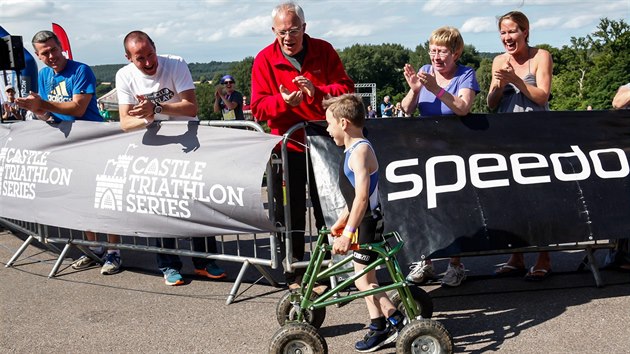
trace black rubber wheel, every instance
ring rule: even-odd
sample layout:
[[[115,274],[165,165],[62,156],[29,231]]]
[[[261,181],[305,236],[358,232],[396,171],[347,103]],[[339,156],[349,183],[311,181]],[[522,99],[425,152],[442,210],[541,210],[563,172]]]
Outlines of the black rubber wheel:
[[[397,339],[396,350],[396,354],[449,354],[453,353],[453,343],[451,335],[441,323],[432,320],[424,319],[422,320],[415,320],[405,326],[401,331]]]
[[[274,335],[270,343],[269,350],[269,354],[327,354],[328,350],[327,345],[323,337],[318,333],[316,328],[306,323],[299,323],[291,322],[281,327]]]
[[[433,302],[429,294],[421,288],[414,286],[408,286],[416,303],[419,308],[418,314],[419,312],[423,319],[430,319],[433,314]],[[390,298],[395,307],[403,313],[408,319],[408,320],[412,320],[406,312],[398,291],[395,291],[393,295]]]
[[[277,320],[280,326],[284,326],[287,321],[297,321],[297,313],[291,301],[291,292],[287,292],[280,300],[277,305],[276,312]],[[326,316],[326,307],[314,310],[304,309],[304,322],[311,324],[314,328],[320,328],[324,321]],[[315,300],[319,296],[312,291],[310,300]]]

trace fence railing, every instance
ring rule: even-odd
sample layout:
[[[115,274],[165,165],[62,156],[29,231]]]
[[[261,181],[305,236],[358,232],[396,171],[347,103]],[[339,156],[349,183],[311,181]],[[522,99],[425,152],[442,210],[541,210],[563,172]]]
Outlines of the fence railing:
[[[95,255],[90,251],[89,247],[99,247],[178,255],[204,258],[228,262],[242,263],[241,267],[226,301],[227,305],[232,303],[236,297],[244,276],[250,265],[254,266],[273,287],[278,285],[266,268],[277,269],[280,263],[277,248],[277,236],[274,232],[258,234],[237,234],[206,237],[206,251],[193,250],[192,243],[185,237],[177,237],[174,249],[160,247],[152,244],[155,238],[121,235],[121,242],[113,244],[101,239],[106,237],[99,235],[95,241],[86,239],[84,233],[80,231],[65,229],[32,223],[26,223],[19,220],[5,219],[0,218],[0,224],[11,230],[28,235],[26,239],[7,263],[6,267],[13,266],[20,256],[32,242],[37,241],[59,255],[50,273],[49,278],[56,275],[68,253],[73,247],[80,249],[83,253],[93,258],[97,259]],[[258,124],[250,121],[201,121],[200,125],[230,128],[242,128],[265,132]],[[274,187],[272,179],[267,179],[267,184],[263,187],[263,196],[267,192],[269,210],[273,210],[273,198],[269,197]],[[207,248],[208,242],[215,242],[215,238],[219,241],[216,253],[209,252]],[[267,168],[267,176],[270,172],[271,163],[280,163],[280,160],[270,161]],[[64,245],[60,250],[56,245]],[[272,212],[269,218],[274,219]]]

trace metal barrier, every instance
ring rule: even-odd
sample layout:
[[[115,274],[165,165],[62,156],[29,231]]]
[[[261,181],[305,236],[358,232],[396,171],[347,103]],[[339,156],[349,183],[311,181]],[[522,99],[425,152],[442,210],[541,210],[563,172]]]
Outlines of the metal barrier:
[[[249,265],[253,265],[270,284],[277,287],[278,284],[264,267],[275,269],[279,266],[277,247],[277,236],[274,232],[261,234],[239,234],[215,236],[220,239],[218,253],[208,253],[208,242],[215,242],[215,237],[207,237],[205,242],[206,248],[205,252],[193,250],[192,243],[186,244],[188,239],[184,237],[173,237],[176,241],[174,249],[160,247],[149,244],[152,238],[122,235],[120,243],[110,243],[100,240],[92,241],[86,239],[83,232],[74,230],[62,229],[38,224],[0,218],[0,224],[11,230],[26,234],[27,238],[7,263],[6,267],[12,266],[31,243],[37,241],[43,244],[50,250],[60,254],[50,273],[48,278],[55,277],[64,259],[72,247],[76,247],[89,257],[98,260],[88,247],[99,247],[178,255],[204,258],[223,261],[243,263],[226,301],[227,305],[234,301]],[[261,132],[265,131],[257,124],[250,121],[201,121],[200,125],[231,128],[244,128]],[[274,187],[272,179],[268,178],[266,187],[271,220],[274,221],[272,192]],[[268,163],[266,175],[270,175],[272,162]],[[63,249],[56,248],[55,244],[64,244]]]
[[[614,248],[616,244],[615,240],[594,240],[596,241],[577,242],[539,246],[486,251],[468,252],[450,255],[463,257],[518,253],[526,253],[546,251],[557,251],[580,250],[586,253],[580,265],[578,265],[578,271],[588,267],[594,278],[597,287],[602,287],[604,283],[600,274],[598,265],[592,253],[598,249],[610,249]],[[290,208],[284,208],[285,222],[284,229],[285,251],[285,259],[283,265],[287,270],[291,270],[295,268],[306,268],[308,265],[309,252],[305,252],[305,260],[296,262],[292,262],[292,241],[291,237],[287,237],[292,230],[291,217]],[[287,147],[287,142],[291,139],[291,135],[300,130],[304,130],[309,123],[303,122],[297,124],[290,128],[284,136],[282,143],[283,189],[286,185],[285,198],[285,206],[288,202],[289,198],[289,185]],[[313,215],[312,208],[307,199],[307,215],[308,215],[305,233],[305,246],[309,251],[318,238],[317,230],[313,226]],[[311,168],[308,141],[305,146],[307,156],[306,160],[307,166],[307,170]],[[310,185],[308,179],[309,175],[307,171],[307,185]],[[334,278],[331,278],[331,282],[336,285]]]
[[[293,126],[284,134],[281,147],[282,177],[282,184],[284,201],[282,202],[286,206],[289,204],[290,196],[290,191],[289,187],[290,183],[289,176],[288,153],[287,144],[290,139],[291,135],[300,130],[304,130],[308,123],[302,122]],[[284,207],[284,214],[285,224],[281,226],[284,231],[285,257],[283,265],[287,271],[293,271],[294,268],[306,268],[308,265],[308,260],[293,262],[293,258],[292,245],[293,241],[291,237],[288,237],[291,231],[299,231],[292,229],[291,216],[291,212],[290,207]],[[312,249],[317,240],[318,234],[313,222],[314,216],[312,209],[312,204],[309,193],[307,198],[306,213],[308,216],[306,220],[305,235],[305,246],[309,245],[308,249]],[[308,143],[305,144],[306,154],[306,161],[307,191],[310,187],[310,159]]]
[[[121,236],[121,243],[113,244],[103,241],[87,241],[82,232],[54,228],[38,224],[0,218],[0,225],[29,236],[7,263],[6,267],[11,267],[33,241],[38,241],[50,250],[60,254],[48,277],[55,276],[70,249],[76,247],[89,256],[97,258],[88,248],[102,246],[107,248],[179,255],[242,263],[240,271],[226,300],[226,304],[233,303],[248,267],[252,264],[273,287],[279,285],[265,268],[278,269],[282,254],[278,251],[278,239],[276,233],[220,235],[220,249],[215,253],[194,251],[191,244],[186,247],[187,238],[177,238],[175,250],[149,245],[150,238],[130,236]],[[275,222],[273,188],[283,188],[284,205],[288,204],[290,193],[288,188],[289,184],[287,143],[294,132],[306,127],[308,123],[299,123],[288,130],[283,139],[281,147],[281,158],[273,157],[267,167],[267,188],[268,208],[271,221],[276,224],[285,242],[283,266],[290,272],[295,268],[307,268],[308,259],[296,262],[292,262],[292,239],[288,236],[292,230],[290,207],[284,207],[285,226]],[[552,245],[546,246],[459,254],[459,256],[476,256],[522,252],[577,250],[584,250],[586,255],[580,267],[589,266],[598,288],[603,285],[597,264],[593,256],[594,250],[614,247],[614,241],[601,240],[590,242]],[[317,240],[317,232],[313,220],[312,204],[307,200],[307,213],[305,237],[306,256]],[[200,125],[234,128],[245,128],[265,132],[258,124],[250,121],[201,121]],[[274,186],[271,169],[281,164],[283,168],[283,186]],[[310,161],[308,146],[306,146],[307,182],[309,177]],[[63,249],[56,248],[55,244],[64,244]],[[336,285],[334,279],[331,279],[332,285]],[[214,242],[214,237],[210,237],[209,241]]]

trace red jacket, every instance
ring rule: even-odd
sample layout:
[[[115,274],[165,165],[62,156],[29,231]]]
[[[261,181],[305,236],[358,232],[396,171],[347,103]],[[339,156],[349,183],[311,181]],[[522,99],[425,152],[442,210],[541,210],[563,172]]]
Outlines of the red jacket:
[[[325,119],[325,112],[322,106],[322,101],[326,95],[336,96],[354,92],[354,83],[347,75],[339,57],[332,45],[325,41],[312,38],[305,34],[304,39],[306,43],[307,52],[300,72],[284,57],[281,47],[277,41],[263,49],[255,58],[252,70],[252,83],[251,104],[253,116],[259,121],[266,121],[273,135],[283,135],[289,128],[298,123],[305,121]],[[301,104],[294,107],[287,104],[283,99],[279,90],[280,84],[292,91],[299,90],[292,80],[300,75],[307,77],[313,84],[315,88],[315,93],[314,97],[305,96]],[[289,137],[293,140],[304,142],[303,131],[298,131]],[[305,151],[302,146],[289,141],[288,148],[292,151]]]

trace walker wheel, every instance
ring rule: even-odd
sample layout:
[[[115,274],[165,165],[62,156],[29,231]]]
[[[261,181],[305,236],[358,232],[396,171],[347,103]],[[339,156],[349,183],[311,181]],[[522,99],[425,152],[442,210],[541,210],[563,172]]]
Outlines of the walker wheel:
[[[288,322],[293,322],[297,321],[297,313],[296,308],[291,301],[292,292],[287,292],[280,300],[277,305],[276,312],[277,321],[281,327]],[[308,323],[316,328],[320,328],[324,321],[326,316],[326,307],[315,309],[316,310],[302,309],[304,316],[304,322]],[[312,291],[310,299],[312,301],[316,300],[319,296],[314,292]]]
[[[441,323],[432,320],[425,319],[421,320],[414,320],[403,328],[399,334],[396,346],[396,354],[449,354],[453,353],[453,341],[451,335]]]
[[[433,314],[433,302],[429,294],[421,288],[416,286],[409,286],[409,288],[417,306],[416,313],[420,315],[423,319],[430,319]],[[407,312],[401,299],[398,291],[395,291],[393,295],[390,298],[394,306],[406,316],[409,320],[413,320]]]
[[[307,323],[299,323],[291,322],[281,327],[274,335],[270,343],[269,354],[327,354],[328,350],[327,345],[323,337],[318,333],[316,328]]]

